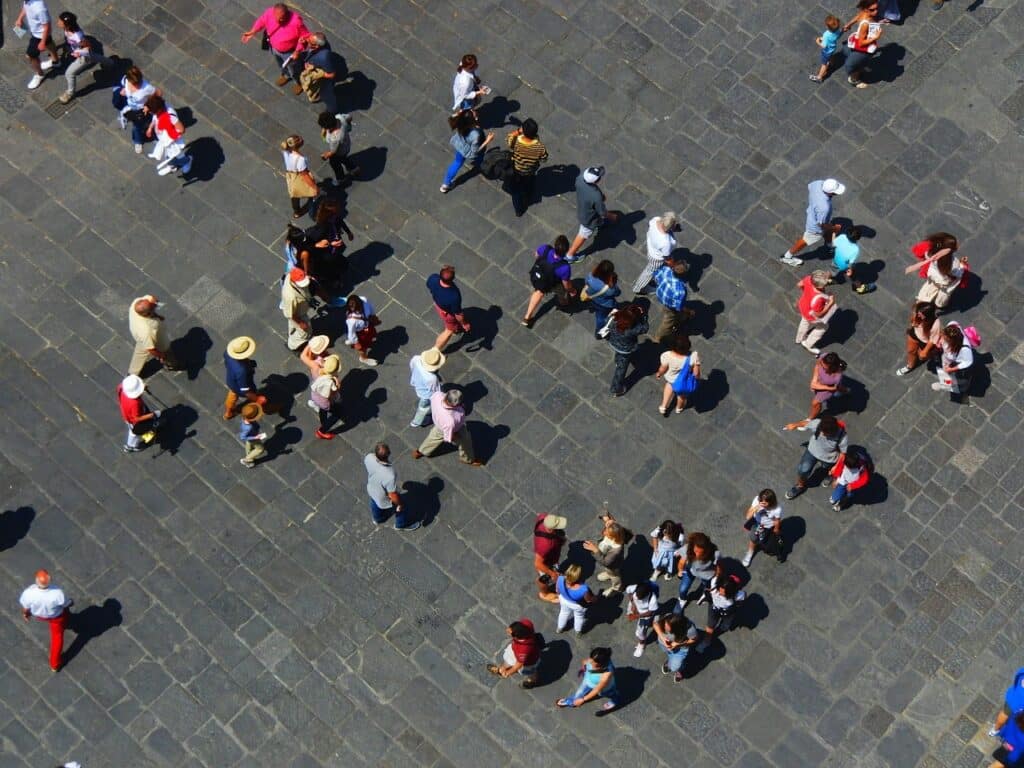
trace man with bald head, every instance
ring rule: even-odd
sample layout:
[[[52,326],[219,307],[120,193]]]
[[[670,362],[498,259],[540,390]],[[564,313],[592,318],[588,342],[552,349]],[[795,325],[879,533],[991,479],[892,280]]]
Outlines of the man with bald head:
[[[156,311],[162,306],[154,295],[147,295],[134,299],[129,309],[129,329],[136,344],[127,373],[139,376],[150,356],[156,359],[169,371],[182,370],[173,354],[164,324],[164,318]]]
[[[72,603],[60,588],[51,585],[49,572],[41,569],[35,574],[35,582],[23,591],[20,598],[23,619],[28,622],[33,617],[38,620],[48,622],[50,631],[50,651],[49,658],[51,670],[56,673],[60,668],[63,645],[63,636],[68,614],[67,609]]]

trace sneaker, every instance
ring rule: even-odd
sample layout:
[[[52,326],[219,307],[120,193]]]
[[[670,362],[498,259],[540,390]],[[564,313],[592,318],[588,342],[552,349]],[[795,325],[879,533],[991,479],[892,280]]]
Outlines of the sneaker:
[[[865,294],[870,293],[876,290],[876,284],[872,283],[867,284],[863,284],[855,288],[854,291],[858,294]]]
[[[347,346],[352,346],[357,342],[348,339],[346,338],[343,343]]]
[[[567,625],[566,627],[560,628],[556,628],[556,633],[560,634],[569,631],[569,627]]]
[[[633,654],[634,658],[639,658],[643,655],[645,647],[644,643],[638,643],[635,648]]]
[[[175,171],[174,167],[169,164],[167,164],[157,170],[158,175],[163,176],[169,175]]]
[[[750,567],[753,557],[753,553],[748,550],[747,554],[742,558],[741,562],[744,567]]]
[[[135,447],[124,445],[121,450],[125,453],[129,453],[138,452],[142,450],[140,447]]]
[[[370,358],[360,358],[360,363],[371,367],[375,367],[378,365],[378,361],[374,359]]]
[[[602,573],[597,574],[596,579],[599,581],[606,581],[611,579],[611,575],[605,571],[600,572]]]
[[[805,344],[801,344],[808,352],[816,356],[820,355],[821,351],[820,348],[814,347],[809,347]]]
[[[620,593],[621,590],[609,587],[601,592],[602,596],[607,598],[612,597]]]
[[[134,150],[136,154],[142,154],[143,150],[143,145],[141,144],[134,144]]]
[[[825,477],[821,480],[821,487],[829,487],[832,483],[832,479],[831,475],[827,473]]]
[[[831,504],[831,507],[834,512],[840,512],[842,509],[842,503],[840,502],[835,502]]]
[[[118,114],[118,122],[121,130],[125,130],[128,124],[126,117],[122,114]]]
[[[951,385],[944,384],[939,382],[934,382],[931,386],[932,389],[936,391],[952,391]]]
[[[442,184],[439,189],[440,192],[446,194],[450,189],[449,185]]]
[[[574,631],[575,638],[581,639],[584,635],[584,631],[582,630],[578,630]]]
[[[398,531],[412,531],[420,528],[422,523],[418,521],[402,527],[394,524],[394,529]]]
[[[988,736],[994,738],[998,737],[998,730],[995,728],[991,728],[987,733]]]
[[[786,492],[785,497],[788,501],[794,499],[803,493],[804,493],[805,489],[797,486],[793,486]]]
[[[290,81],[290,76],[282,74],[278,77],[276,81],[275,80],[277,86],[281,87],[285,85]]]
[[[688,599],[677,598],[677,605],[676,612],[682,613],[685,609],[688,603]]]
[[[36,74],[30,80],[27,85],[28,90],[35,90],[41,85],[44,80],[43,76]]]
[[[906,366],[903,366],[897,370],[896,373],[897,376],[902,377],[910,373],[913,369]]]
[[[673,573],[665,573],[664,577],[663,575],[663,580],[666,581],[671,581],[673,577]]]
[[[49,70],[54,67],[55,63],[53,59],[49,59],[45,60],[40,60],[40,68],[45,72]]]
[[[707,594],[706,592],[703,592],[697,601],[697,606],[702,605],[706,603],[708,599]]]
[[[254,467],[254,462],[243,458],[244,459],[240,459],[240,463],[244,466],[248,468],[250,468]]]
[[[192,165],[192,158],[190,154],[185,163],[177,170],[183,175],[187,175],[191,171]]]
[[[821,83],[822,79],[816,74],[810,74],[808,77],[810,81],[817,83]]]
[[[540,684],[539,681],[527,678],[520,683],[520,687],[524,689],[531,689],[538,686]]]
[[[783,255],[780,259],[784,264],[791,266],[799,266],[803,264],[803,260],[793,256],[787,253]]]
[[[663,664],[661,669],[663,674],[669,674],[670,672],[669,668],[667,664]]]
[[[70,102],[74,95],[72,91],[67,91],[59,96],[59,100],[61,104],[66,104]]]
[[[684,676],[681,670],[674,673],[674,682],[678,683],[683,681],[684,680]]]

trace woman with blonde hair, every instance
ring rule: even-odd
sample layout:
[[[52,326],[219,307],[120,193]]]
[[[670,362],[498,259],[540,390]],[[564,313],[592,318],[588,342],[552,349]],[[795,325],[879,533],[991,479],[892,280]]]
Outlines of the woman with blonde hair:
[[[583,541],[583,548],[594,556],[595,560],[603,569],[597,576],[597,580],[608,582],[609,586],[601,593],[607,597],[623,590],[621,568],[625,558],[625,546],[632,537],[632,532],[617,522],[611,514],[605,514],[598,517],[603,523],[602,535],[599,541]]]
[[[307,199],[311,202],[319,193],[316,180],[309,170],[308,162],[300,150],[304,146],[304,141],[301,136],[293,134],[287,137],[280,145],[282,151],[288,192],[291,202],[293,213],[292,219],[299,219],[309,207],[309,203],[302,205],[302,200]]]

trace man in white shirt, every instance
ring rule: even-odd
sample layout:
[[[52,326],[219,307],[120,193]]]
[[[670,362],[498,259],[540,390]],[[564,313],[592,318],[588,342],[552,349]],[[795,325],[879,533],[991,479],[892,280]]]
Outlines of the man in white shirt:
[[[646,242],[647,252],[647,262],[643,270],[633,285],[633,291],[637,294],[647,293],[650,289],[654,274],[664,263],[676,247],[676,238],[673,234],[681,230],[677,214],[671,211],[650,219]]]
[[[409,426],[416,427],[426,426],[431,421],[431,412],[430,397],[436,392],[440,390],[440,378],[437,372],[445,363],[446,357],[438,348],[431,348],[413,357],[410,361],[410,369],[411,373],[410,384],[413,388],[418,398],[417,409]]]
[[[49,573],[45,570],[38,570],[35,576],[35,583],[24,590],[21,595],[20,603],[24,620],[28,621],[32,618],[49,623],[50,635],[50,667],[53,672],[59,671],[63,646],[63,636],[68,614],[67,609],[72,603],[60,588],[51,585]]]
[[[40,86],[45,76],[45,72],[52,68],[57,62],[57,52],[51,34],[51,18],[44,0],[24,0],[22,8],[14,23],[15,29],[27,28],[29,36],[26,52],[28,62],[35,74],[28,84],[28,90],[34,90]],[[49,52],[49,58],[42,62],[41,56],[44,51]]]

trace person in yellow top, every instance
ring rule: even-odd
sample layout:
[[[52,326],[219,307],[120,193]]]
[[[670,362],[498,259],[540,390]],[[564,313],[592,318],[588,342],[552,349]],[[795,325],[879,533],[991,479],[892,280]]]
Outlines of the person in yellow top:
[[[507,134],[506,141],[512,155],[513,172],[507,183],[507,188],[511,196],[516,217],[521,217],[534,198],[536,174],[540,166],[549,157],[545,145],[538,139],[538,124],[531,118],[526,118],[519,129]]]
[[[150,357],[158,359],[168,371],[179,371],[181,367],[173,353],[164,324],[164,318],[156,311],[162,306],[152,294],[134,299],[129,309],[129,330],[135,342],[135,347],[129,366],[128,374],[139,375]]]

